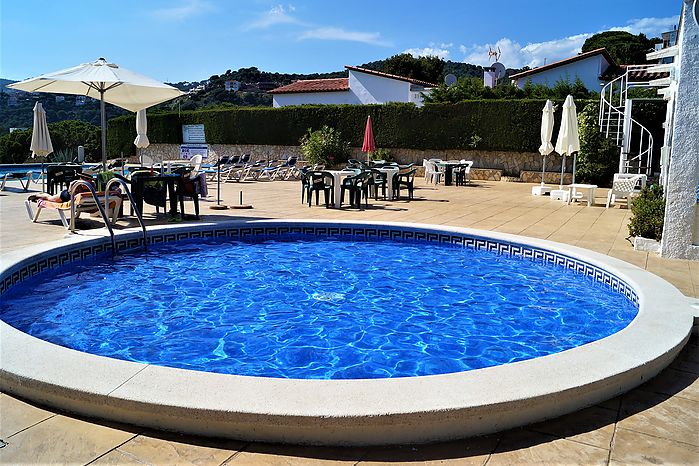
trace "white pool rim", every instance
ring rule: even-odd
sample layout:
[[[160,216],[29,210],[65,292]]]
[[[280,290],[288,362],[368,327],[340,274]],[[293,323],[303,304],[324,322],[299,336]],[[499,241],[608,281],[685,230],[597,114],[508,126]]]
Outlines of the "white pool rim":
[[[686,298],[673,285],[633,265],[599,253],[549,241],[487,231],[444,226],[383,222],[287,220],[256,220],[149,227],[149,235],[178,235],[227,227],[308,226],[388,228],[421,232],[465,235],[554,252],[608,271],[635,290],[639,303],[639,314],[626,328],[603,339],[562,352],[525,361],[452,374],[388,379],[336,380],[304,380],[241,376],[185,370],[118,360],[69,349],[32,337],[0,321],[0,391],[55,408],[89,417],[190,434],[254,441],[325,445],[382,445],[441,441],[495,432],[566,414],[617,396],[647,381],[671,363],[690,336],[694,312]],[[0,277],[4,279],[21,265],[90,245],[109,245],[109,239],[94,231],[0,255]],[[131,230],[117,233],[119,240],[138,242],[139,232]]]

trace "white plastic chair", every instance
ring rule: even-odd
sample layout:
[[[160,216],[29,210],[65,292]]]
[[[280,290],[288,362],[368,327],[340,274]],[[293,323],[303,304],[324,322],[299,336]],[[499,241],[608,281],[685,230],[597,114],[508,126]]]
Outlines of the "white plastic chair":
[[[433,160],[428,160],[423,163],[425,167],[425,181],[430,183],[437,184],[443,179],[444,175],[443,167],[439,167]]]
[[[645,175],[633,175],[629,176],[625,174],[623,176],[615,177],[612,188],[609,191],[607,197],[606,208],[608,208],[617,201],[616,200],[625,198],[627,201],[627,208],[630,208],[631,198],[639,192],[636,188],[637,184],[645,185]]]

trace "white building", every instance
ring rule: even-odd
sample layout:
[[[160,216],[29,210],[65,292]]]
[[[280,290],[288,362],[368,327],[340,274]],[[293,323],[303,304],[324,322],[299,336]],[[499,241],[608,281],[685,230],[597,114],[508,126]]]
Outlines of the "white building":
[[[438,85],[428,82],[347,65],[348,77],[343,78],[308,80],[303,80],[269,91],[273,96],[273,106],[278,107],[294,105],[315,104],[381,104],[389,102],[410,102],[422,106],[422,93],[426,93]]]
[[[608,71],[619,68],[605,48],[600,48],[565,59],[510,76],[512,83],[521,89],[529,80],[533,84],[541,84],[552,88],[559,81],[566,81],[572,84],[579,78],[588,90],[598,92],[603,84],[607,82],[606,76]]]

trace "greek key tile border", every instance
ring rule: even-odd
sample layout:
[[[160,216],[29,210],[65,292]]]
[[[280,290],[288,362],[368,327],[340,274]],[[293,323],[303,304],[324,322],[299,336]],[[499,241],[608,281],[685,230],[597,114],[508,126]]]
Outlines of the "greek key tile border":
[[[537,262],[555,264],[589,277],[622,294],[638,307],[638,295],[632,287],[614,275],[592,264],[552,251],[525,245],[458,233],[432,231],[391,226],[315,225],[297,224],[295,225],[266,225],[218,226],[157,232],[148,235],[150,244],[160,244],[189,239],[226,237],[244,240],[252,238],[272,238],[293,235],[329,237],[350,237],[354,239],[377,240],[389,240],[405,242],[425,242],[455,245],[474,250],[490,251],[501,255],[516,256]],[[30,258],[3,272],[0,276],[0,294],[4,293],[8,288],[45,270],[98,255],[109,253],[110,247],[107,242],[88,245],[79,245],[72,249],[65,248]],[[137,237],[116,240],[118,251],[133,249],[142,245],[142,239]]]

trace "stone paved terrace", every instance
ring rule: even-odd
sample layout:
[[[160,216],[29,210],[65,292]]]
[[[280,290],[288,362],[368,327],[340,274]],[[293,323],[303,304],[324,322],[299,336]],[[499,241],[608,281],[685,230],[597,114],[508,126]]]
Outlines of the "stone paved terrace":
[[[0,464],[285,464],[391,464],[402,463],[439,464],[699,464],[699,341],[694,336],[675,362],[655,379],[617,398],[561,418],[489,436],[431,445],[372,448],[324,448],[285,446],[188,437],[75,417],[0,393],[0,438],[7,444],[0,449]],[[311,208],[301,204],[299,182],[251,182],[226,184],[222,190],[223,203],[237,204],[240,190],[244,192],[244,202],[253,204],[253,210],[210,211],[211,201],[202,201],[202,212],[207,220],[238,218],[301,218],[396,221],[462,226],[532,236],[586,248],[628,261],[668,280],[689,297],[699,297],[699,262],[660,259],[656,254],[635,252],[626,238],[629,213],[625,207],[603,208],[607,190],[599,189],[596,206],[569,205],[529,195],[532,184],[479,181],[468,187],[425,186],[419,179],[414,201],[372,201],[368,210]],[[27,194],[11,188],[0,193],[0,247],[4,251],[35,243],[59,239],[67,235],[54,212],[42,212],[43,224],[29,223],[22,203]],[[102,234],[99,221],[87,218],[78,225],[87,228],[81,234]],[[146,215],[149,224],[166,222],[165,216],[156,217],[147,206]],[[117,229],[135,225],[132,220],[120,220]],[[212,183],[210,200],[216,198],[216,188]],[[192,211],[191,201],[185,208]]]

